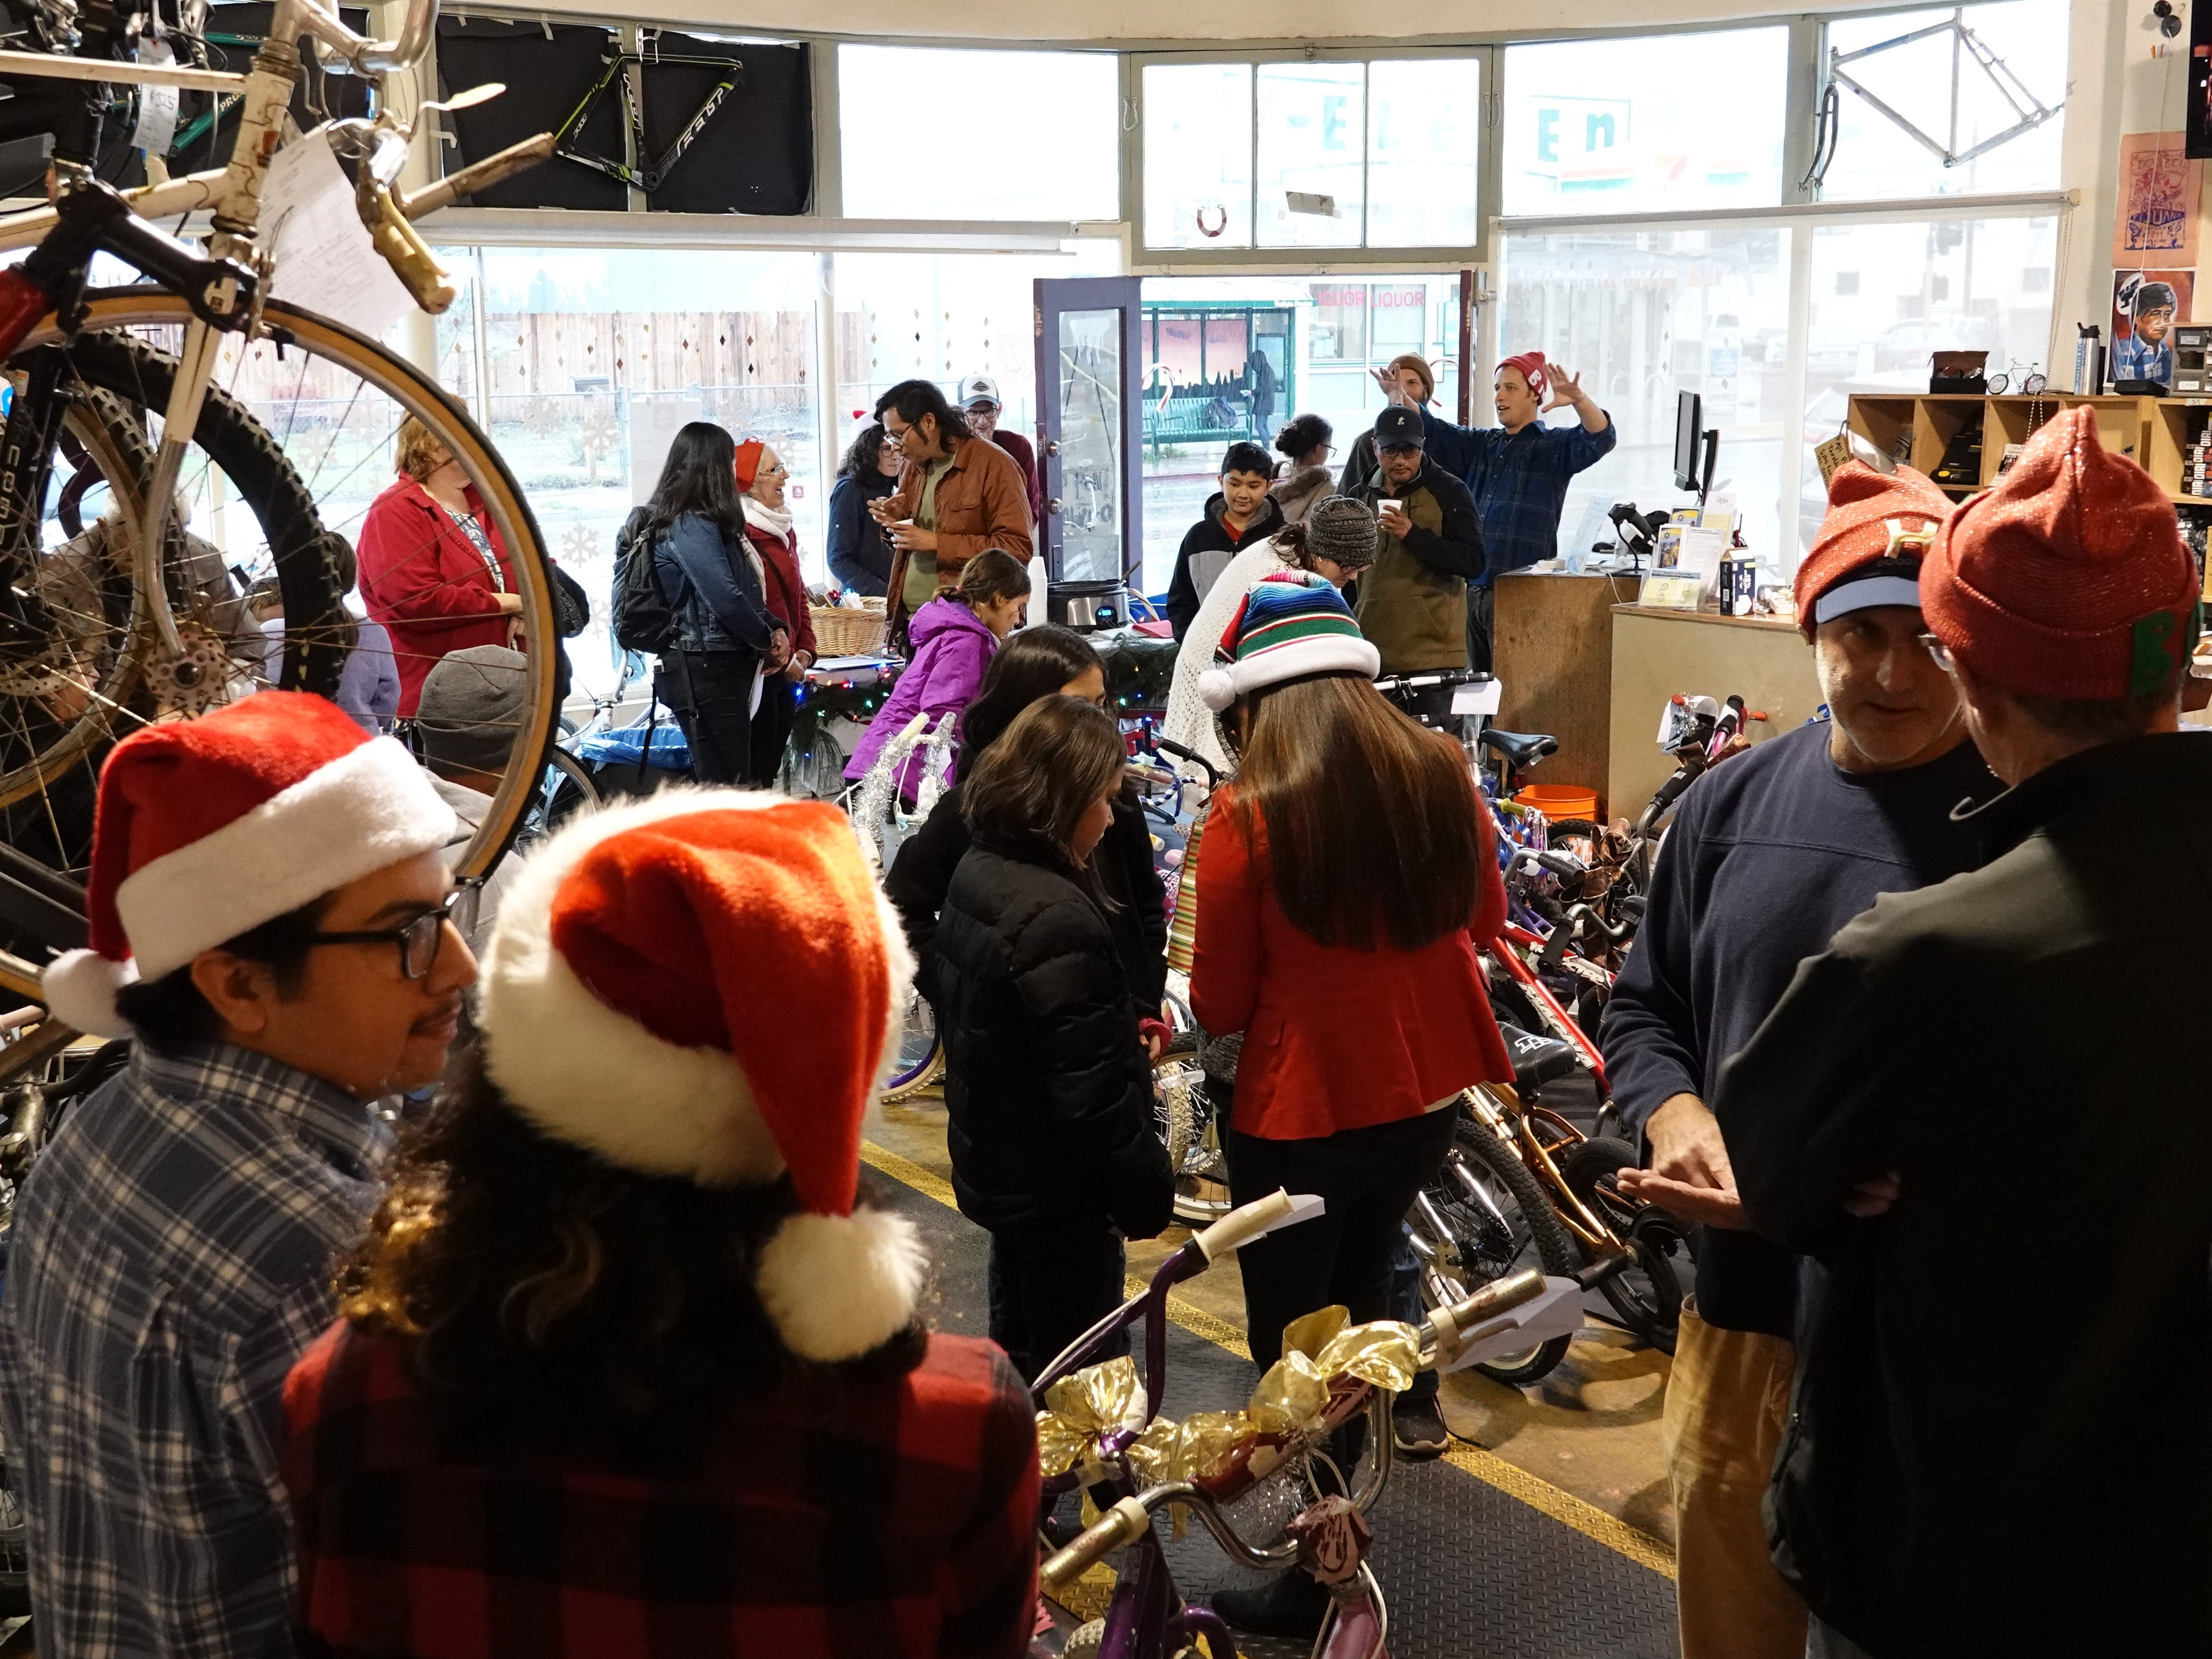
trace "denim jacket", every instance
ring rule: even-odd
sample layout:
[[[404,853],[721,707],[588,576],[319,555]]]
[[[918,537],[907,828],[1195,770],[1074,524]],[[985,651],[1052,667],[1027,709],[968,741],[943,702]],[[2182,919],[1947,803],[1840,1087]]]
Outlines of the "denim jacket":
[[[653,571],[676,617],[675,649],[690,652],[767,651],[777,624],[765,608],[761,577],[747,549],[732,546],[718,526],[697,514],[684,514],[659,534],[653,547]]]

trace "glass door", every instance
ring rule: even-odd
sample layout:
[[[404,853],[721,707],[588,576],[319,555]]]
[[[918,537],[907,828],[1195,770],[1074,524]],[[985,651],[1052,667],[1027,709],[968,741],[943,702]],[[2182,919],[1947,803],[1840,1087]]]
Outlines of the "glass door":
[[[1144,358],[1139,346],[1141,281],[1133,278],[1039,279],[1036,284],[1036,380],[1046,512],[1037,534],[1053,582],[1120,582],[1141,568],[1143,549],[1139,479],[1142,442],[1141,396],[1134,378]]]

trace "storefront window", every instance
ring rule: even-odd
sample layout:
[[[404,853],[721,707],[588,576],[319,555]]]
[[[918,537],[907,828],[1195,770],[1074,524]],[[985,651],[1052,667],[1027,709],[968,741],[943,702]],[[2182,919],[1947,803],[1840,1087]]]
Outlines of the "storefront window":
[[[1377,60],[1369,65],[1368,101],[1367,240],[1369,246],[1445,246],[1474,243],[1479,234],[1477,202],[1479,147],[1481,116],[1480,61],[1473,58]]]
[[[606,690],[616,673],[606,625],[615,535],[631,508],[650,495],[673,432],[688,420],[714,420],[740,440],[757,436],[775,449],[791,472],[787,499],[806,568],[819,576],[826,488],[818,442],[814,340],[815,258],[810,254],[501,248],[483,251],[483,292],[466,302],[483,305],[484,362],[477,362],[474,317],[457,307],[438,334],[441,371],[474,413],[479,373],[489,434],[523,489],[551,554],[594,598],[591,629],[568,646],[580,688]],[[474,252],[447,250],[455,270],[473,276]]]
[[[1356,247],[1362,239],[1364,214],[1365,65],[1358,64],[1268,64],[1257,70],[1259,242],[1261,246]]]
[[[1437,56],[1401,59],[1212,64],[1152,64],[1142,71],[1145,187],[1144,243],[1152,249],[1456,246],[1474,242],[1479,231],[1478,167],[1481,112],[1479,58]]]
[[[1355,438],[1370,425],[1382,401],[1371,371],[1401,351],[1418,351],[1436,368],[1441,409],[1456,410],[1457,278],[1415,276],[1351,282],[1265,277],[1147,279],[1145,284],[1145,591],[1157,594],[1167,588],[1179,543],[1217,488],[1219,462],[1229,443],[1249,439],[1268,447],[1291,415],[1316,412],[1331,423],[1340,466]]]
[[[1115,54],[844,46],[838,47],[839,102],[844,214],[853,217],[972,220],[1107,221],[1119,218],[1120,59]]]
[[[1504,213],[1510,215],[1620,213],[1773,204],[1781,201],[1783,145],[1788,67],[1788,30],[1765,28],[1511,46],[1505,50]]]
[[[1561,525],[1561,551],[1586,550],[1596,538],[1611,539],[1605,509],[1632,500],[1645,512],[1684,504],[1671,480],[1677,392],[1699,391],[1706,424],[1721,431],[1715,489],[1735,492],[1750,550],[1778,569],[1787,569],[1792,550],[1781,544],[1784,446],[1795,422],[1783,397],[1788,354],[1790,240],[1791,230],[1715,228],[1512,236],[1506,239],[1501,354],[1538,349],[1563,371],[1580,374],[1582,386],[1610,413],[1620,435],[1614,451],[1571,483]]]
[[[1249,247],[1252,245],[1252,66],[1244,64],[1150,64],[1143,70],[1146,245],[1155,248]]]
[[[1940,146],[1962,155],[2015,127],[2036,104],[2057,112],[2066,93],[2069,12],[2062,0],[2014,0],[2010,3],[1965,7],[1959,20],[2002,66],[1996,73],[1984,68],[1966,40],[1948,27],[1954,14],[1942,10],[1834,20],[1826,28],[1832,53],[1850,55],[1887,42],[1917,39],[1842,64],[1840,70]],[[1838,88],[1838,133],[1821,191],[1827,199],[1894,198],[2048,189],[2057,185],[2063,116],[2057,115],[1953,167],[1863,95],[1846,85]]]

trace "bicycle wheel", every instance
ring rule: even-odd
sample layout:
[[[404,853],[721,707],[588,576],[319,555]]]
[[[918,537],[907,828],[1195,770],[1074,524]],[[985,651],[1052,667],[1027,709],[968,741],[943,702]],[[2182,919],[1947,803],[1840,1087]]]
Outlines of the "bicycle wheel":
[[[502,462],[463,412],[428,376],[372,342],[314,314],[272,301],[261,339],[227,338],[179,486],[177,515],[160,558],[161,582],[185,647],[180,654],[160,643],[151,595],[139,590],[131,553],[153,434],[158,432],[188,311],[181,300],[154,289],[97,291],[80,332],[64,340],[50,319],[27,338],[9,366],[19,379],[42,369],[64,410],[33,563],[48,623],[40,638],[14,640],[0,659],[0,840],[65,896],[86,874],[98,767],[115,738],[155,720],[194,716],[274,682],[325,696],[334,691],[355,628],[343,608],[338,579],[371,501],[392,477],[392,440],[403,416],[414,416],[456,459],[508,556],[526,678],[512,755],[488,815],[456,861],[459,875],[482,875],[495,862],[532,802],[553,721],[557,653],[550,575],[533,519]],[[12,914],[0,916],[0,984],[35,994],[37,965],[49,951],[82,942]],[[264,624],[250,612],[246,597],[264,587],[283,619]]]
[[[1231,1207],[1212,1092],[1199,1057],[1200,1035],[1194,1028],[1176,1031],[1152,1068],[1159,1126],[1174,1174],[1174,1211],[1177,1218],[1197,1228],[1211,1224]]]
[[[885,1080],[878,1096],[883,1103],[894,1103],[915,1097],[938,1082],[944,1070],[943,1053],[935,1025],[933,1009],[918,990],[911,990],[896,1057],[890,1074]]]
[[[602,799],[590,770],[576,757],[557,743],[547,751],[541,781],[527,807],[514,836],[512,849],[519,854],[547,840],[575,814],[598,806]]]
[[[1423,1266],[1422,1291],[1428,1308],[1462,1299],[1491,1282],[1528,1267],[1539,1267],[1548,1276],[1564,1276],[1576,1270],[1575,1246],[1535,1177],[1506,1146],[1462,1112],[1443,1167],[1419,1196],[1407,1219]],[[1512,1387],[1528,1386],[1550,1372],[1565,1355],[1571,1338],[1560,1335],[1524,1352],[1480,1363],[1474,1368]]]
[[[1634,1202],[1619,1191],[1616,1178],[1620,1170],[1638,1167],[1635,1150],[1624,1141],[1593,1138],[1570,1152],[1559,1171],[1568,1188],[1630,1244],[1636,1264],[1602,1283],[1601,1290],[1630,1330],[1667,1354],[1674,1352],[1680,1304],[1695,1273],[1687,1229],[1662,1211]]]

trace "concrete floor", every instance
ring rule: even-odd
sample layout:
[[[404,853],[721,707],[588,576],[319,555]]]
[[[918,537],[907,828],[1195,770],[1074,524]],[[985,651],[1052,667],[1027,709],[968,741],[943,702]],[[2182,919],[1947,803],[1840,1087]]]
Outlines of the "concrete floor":
[[[1471,1370],[1446,1377],[1440,1399],[1446,1423],[1456,1437],[1612,1516],[1672,1553],[1674,1519],[1661,1447],[1660,1419],[1669,1359],[1617,1329],[1590,1318],[1559,1368],[1532,1388],[1513,1389]],[[883,1108],[866,1132],[874,1143],[945,1180],[950,1175],[942,1103],[927,1097]],[[1233,1261],[1186,1283],[1177,1294],[1202,1311],[1241,1329],[1244,1319],[1241,1285]],[[1131,1273],[1148,1273],[1189,1236],[1180,1227],[1128,1249]]]

